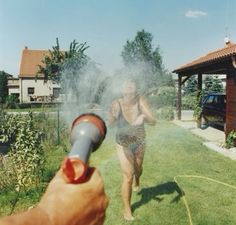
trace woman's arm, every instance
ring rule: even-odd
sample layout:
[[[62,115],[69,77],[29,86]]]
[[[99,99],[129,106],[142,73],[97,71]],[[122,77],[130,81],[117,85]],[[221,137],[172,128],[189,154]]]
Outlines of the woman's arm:
[[[118,100],[116,100],[112,102],[110,111],[108,113],[108,121],[109,125],[111,125],[117,120],[120,113],[120,106]]]
[[[156,124],[156,120],[151,110],[149,105],[146,100],[142,97],[140,97],[140,108],[143,115],[144,113],[145,118],[144,116],[144,121],[146,122],[150,125],[154,125]]]

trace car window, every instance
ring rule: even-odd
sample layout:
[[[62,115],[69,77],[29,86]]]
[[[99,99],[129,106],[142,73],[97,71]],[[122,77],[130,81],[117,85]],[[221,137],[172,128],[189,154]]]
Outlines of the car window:
[[[219,95],[215,96],[215,103],[221,105],[227,104],[226,103],[226,99],[224,95]]]
[[[206,104],[210,104],[214,103],[214,96],[210,95],[210,97],[209,95],[205,102]]]
[[[220,105],[222,102],[222,97],[220,96],[215,96],[215,104],[216,104]]]

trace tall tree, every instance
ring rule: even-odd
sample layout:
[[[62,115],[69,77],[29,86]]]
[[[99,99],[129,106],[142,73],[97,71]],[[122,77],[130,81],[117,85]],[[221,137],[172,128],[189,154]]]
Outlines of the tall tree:
[[[63,96],[72,102],[76,102],[76,105],[88,103],[99,103],[101,100],[101,96],[106,88],[107,82],[104,82],[102,74],[96,63],[91,60],[85,53],[85,52],[88,47],[86,43],[79,44],[79,43],[75,41],[71,42],[68,51],[61,51],[58,39],[56,39],[56,45],[52,47],[52,50],[49,50],[49,54],[42,60],[44,66],[39,66],[38,75],[43,74],[45,81],[50,80],[56,83],[60,84],[61,90],[59,91],[65,95]]]
[[[155,88],[169,82],[169,80],[172,79],[171,75],[167,73],[164,69],[163,63],[162,62],[162,58],[159,47],[153,48],[153,43],[152,45],[153,38],[152,34],[143,30],[138,31],[133,41],[128,40],[124,46],[121,54],[125,67],[132,71],[135,75],[141,79],[145,89],[147,90],[151,88]]]
[[[190,76],[188,80],[187,79],[185,86],[184,84],[183,90],[185,95],[194,94],[196,93],[197,89],[197,80],[196,76]]]
[[[6,99],[6,98],[8,95],[8,88],[7,86],[8,82],[8,78],[7,80],[8,76],[7,73],[3,72],[5,71],[0,71],[0,103],[4,103]]]
[[[87,57],[84,52],[89,47],[85,45],[87,44],[86,43],[80,44],[74,40],[74,41],[70,43],[70,45],[69,50],[65,51],[61,51],[58,39],[57,37],[56,41],[56,45],[52,47],[52,50],[49,50],[49,54],[45,56],[45,57],[42,61],[43,65],[38,65],[39,69],[37,75],[43,74],[44,76],[45,81],[50,80],[57,83],[61,83],[61,72],[65,69],[71,68],[71,70],[75,70],[77,71],[86,63],[87,59]],[[76,73],[72,73],[73,76]]]
[[[211,88],[213,84],[213,76],[209,75],[207,75],[204,80],[204,84],[205,86],[204,91],[205,93],[209,93]]]
[[[219,76],[214,76],[213,79],[213,83],[211,89],[212,92],[222,93],[223,91],[223,86],[222,81],[217,77]]]
[[[213,92],[218,93],[222,93],[223,91],[223,86],[222,82],[218,77],[218,76],[207,75],[205,78],[204,82],[205,86],[204,91],[206,94],[209,93]]]

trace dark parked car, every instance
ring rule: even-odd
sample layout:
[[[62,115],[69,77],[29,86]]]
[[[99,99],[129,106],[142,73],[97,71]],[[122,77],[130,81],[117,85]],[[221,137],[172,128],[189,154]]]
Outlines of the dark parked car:
[[[225,128],[226,108],[226,94],[212,93],[210,94],[209,94],[204,98],[202,108],[202,116],[205,121],[206,125],[211,125],[222,128],[223,129]]]

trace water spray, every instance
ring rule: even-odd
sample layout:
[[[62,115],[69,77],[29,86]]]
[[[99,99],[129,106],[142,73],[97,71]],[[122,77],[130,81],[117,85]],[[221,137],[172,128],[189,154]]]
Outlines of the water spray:
[[[77,184],[85,181],[87,176],[88,165],[88,161],[91,153],[97,150],[103,141],[106,135],[106,127],[105,123],[98,115],[91,113],[87,113],[81,115],[74,120],[72,124],[71,133],[71,139],[72,147],[68,155],[63,162],[62,166],[62,170],[65,176],[66,181],[69,183]]]

